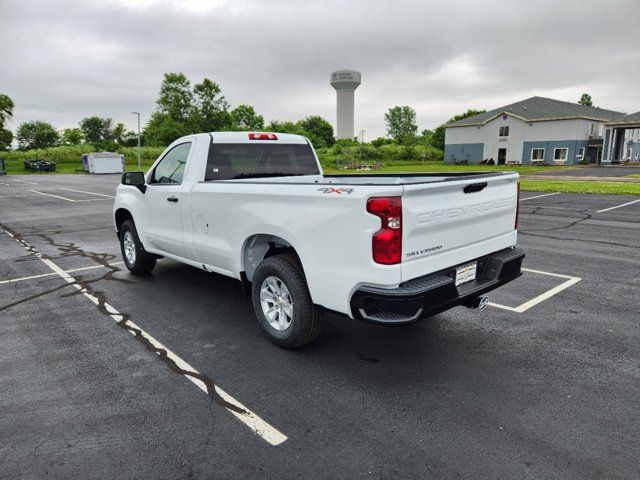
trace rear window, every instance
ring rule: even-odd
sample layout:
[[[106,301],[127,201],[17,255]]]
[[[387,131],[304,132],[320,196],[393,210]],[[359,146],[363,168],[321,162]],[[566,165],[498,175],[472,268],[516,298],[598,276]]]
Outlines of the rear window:
[[[281,144],[267,143],[245,144],[214,144],[210,145],[204,181],[249,178],[306,175],[320,174],[317,163],[310,145],[306,144]]]

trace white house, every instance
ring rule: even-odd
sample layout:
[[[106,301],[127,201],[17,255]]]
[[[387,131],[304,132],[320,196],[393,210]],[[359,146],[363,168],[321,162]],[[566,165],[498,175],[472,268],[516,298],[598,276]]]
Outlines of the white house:
[[[513,163],[528,164],[535,162],[551,164],[572,164],[584,161],[597,164],[601,159],[606,123],[622,118],[623,113],[540,97],[533,97],[528,99],[454,122],[446,125],[444,160],[448,164],[461,163],[472,164],[491,159],[497,164]]]

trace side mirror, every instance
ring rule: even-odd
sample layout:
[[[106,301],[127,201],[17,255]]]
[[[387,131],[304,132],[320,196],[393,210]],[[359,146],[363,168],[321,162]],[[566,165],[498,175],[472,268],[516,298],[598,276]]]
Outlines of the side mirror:
[[[142,193],[145,193],[146,187],[144,173],[140,171],[134,171],[130,172],[123,172],[121,184],[125,185],[137,187]]]

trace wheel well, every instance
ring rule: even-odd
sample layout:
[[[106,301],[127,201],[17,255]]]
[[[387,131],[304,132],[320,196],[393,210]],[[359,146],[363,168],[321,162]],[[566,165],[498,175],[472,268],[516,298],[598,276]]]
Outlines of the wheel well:
[[[119,235],[121,227],[124,222],[129,219],[133,220],[131,213],[127,210],[123,208],[120,208],[116,210],[115,215],[115,220],[116,228],[118,235]]]
[[[251,282],[255,271],[259,264],[266,258],[276,255],[285,253],[294,254],[299,261],[299,255],[291,244],[283,238],[277,236],[265,234],[258,234],[250,237],[245,241],[242,254],[243,267],[247,280]]]

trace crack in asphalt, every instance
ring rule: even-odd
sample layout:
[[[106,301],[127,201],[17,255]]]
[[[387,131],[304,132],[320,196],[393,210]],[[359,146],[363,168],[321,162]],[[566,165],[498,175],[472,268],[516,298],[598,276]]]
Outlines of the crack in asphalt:
[[[561,237],[536,233],[533,232],[549,232],[566,230],[574,227],[585,221],[593,219],[593,214],[588,212],[590,210],[580,210],[571,213],[584,215],[582,218],[575,219],[565,225],[549,228],[520,229],[517,234],[521,235],[567,241],[574,241],[597,244],[608,245],[630,248],[639,249],[640,245],[630,245],[617,242],[612,242],[600,240],[581,238],[575,238]],[[538,211],[544,208],[542,205],[534,208],[531,212],[527,212],[524,214],[535,216],[537,215],[542,216]]]
[[[63,253],[61,257],[78,256],[90,259],[109,270],[96,279],[86,280],[79,276],[69,276],[74,282],[68,282],[57,288],[35,294],[8,305],[0,306],[0,311],[4,311],[13,306],[26,302],[69,286],[75,285],[79,288],[72,292],[60,296],[66,298],[81,294],[88,294],[97,300],[96,306],[100,312],[111,317],[117,316],[121,319],[116,320],[117,325],[129,332],[150,352],[155,354],[169,369],[175,373],[198,380],[205,385],[209,398],[220,406],[240,414],[250,413],[238,406],[223,399],[216,390],[216,382],[208,376],[194,371],[185,370],[169,357],[166,349],[156,347],[145,334],[142,330],[129,324],[130,314],[121,312],[110,312],[106,305],[108,303],[104,292],[94,288],[92,285],[103,280],[120,282],[130,284],[137,283],[129,280],[116,278],[113,275],[122,269],[108,263],[115,255],[97,253],[84,250],[73,242],[63,243],[56,243],[49,233],[45,234],[37,231],[22,234],[0,223],[0,228],[11,234],[31,255],[51,261],[55,258],[38,251],[24,239],[24,235],[36,235]],[[60,229],[55,233],[63,233]]]
[[[4,305],[0,305],[0,312],[7,310],[13,307],[30,301],[53,292],[58,291],[71,285],[67,283],[59,286],[27,297],[25,297],[12,303]]]
[[[561,230],[571,228],[585,221],[592,219],[592,214],[587,212],[589,210],[582,210],[573,212],[571,213],[575,214],[582,214],[583,217],[571,221],[566,225],[561,226],[557,227],[535,229],[520,230],[525,232],[534,231],[548,231]],[[531,212],[527,212],[526,214],[533,215],[543,215],[538,213],[538,211],[545,207],[535,207]]]

